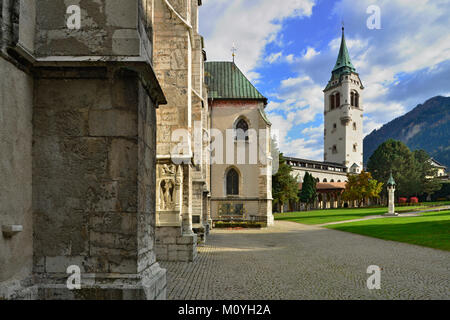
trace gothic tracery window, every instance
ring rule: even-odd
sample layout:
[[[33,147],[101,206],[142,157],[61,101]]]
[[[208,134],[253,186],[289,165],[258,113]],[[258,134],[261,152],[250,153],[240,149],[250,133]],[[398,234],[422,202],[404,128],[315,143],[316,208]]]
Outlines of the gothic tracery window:
[[[228,171],[228,172],[226,176],[226,189],[227,195],[239,195],[239,176],[238,172],[234,169],[233,168]]]
[[[248,140],[248,133],[249,127],[247,121],[243,120],[245,119],[240,119],[237,123],[235,128],[236,130],[236,139],[239,140]]]

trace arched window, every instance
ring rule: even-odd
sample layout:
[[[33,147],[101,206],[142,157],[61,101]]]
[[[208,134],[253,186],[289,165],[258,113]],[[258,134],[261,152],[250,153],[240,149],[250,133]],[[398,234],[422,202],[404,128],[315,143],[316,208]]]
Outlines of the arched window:
[[[333,183],[335,182],[334,179],[331,179],[330,182]]]
[[[238,172],[234,169],[233,168],[228,171],[228,172],[226,176],[226,189],[227,195],[239,195],[239,176]]]
[[[248,140],[248,133],[249,127],[247,121],[243,120],[245,119],[240,119],[237,123],[235,128],[236,130],[236,139],[239,140]]]
[[[339,108],[340,106],[340,94],[338,93],[336,93],[336,108]]]
[[[351,106],[355,106],[355,94],[352,90],[351,95]]]
[[[358,108],[359,108],[359,95],[356,91],[355,96],[355,107]]]
[[[330,94],[330,110],[331,110],[335,109],[335,97],[333,93],[331,96]]]
[[[328,182],[326,178],[324,178],[323,181],[324,183]]]

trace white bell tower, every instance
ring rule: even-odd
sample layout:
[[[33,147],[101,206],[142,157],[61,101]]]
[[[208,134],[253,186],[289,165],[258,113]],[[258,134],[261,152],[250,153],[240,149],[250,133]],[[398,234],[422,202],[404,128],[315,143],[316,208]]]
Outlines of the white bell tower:
[[[339,55],[330,80],[324,90],[325,104],[324,117],[325,121],[324,144],[324,161],[345,165],[350,173],[360,173],[363,168],[363,107],[361,95],[364,88],[359,76],[351,62],[345,41],[344,28],[342,28],[342,37]]]

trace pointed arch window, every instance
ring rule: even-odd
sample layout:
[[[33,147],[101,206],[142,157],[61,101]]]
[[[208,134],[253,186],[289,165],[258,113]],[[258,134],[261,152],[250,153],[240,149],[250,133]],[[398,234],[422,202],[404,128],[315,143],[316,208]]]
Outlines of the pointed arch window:
[[[226,176],[226,189],[227,195],[239,195],[239,175],[237,171],[233,168],[231,168],[228,172]]]
[[[235,131],[236,139],[237,140],[248,140],[248,134],[249,126],[247,121],[243,119],[240,119],[236,124],[235,128],[236,132]]]

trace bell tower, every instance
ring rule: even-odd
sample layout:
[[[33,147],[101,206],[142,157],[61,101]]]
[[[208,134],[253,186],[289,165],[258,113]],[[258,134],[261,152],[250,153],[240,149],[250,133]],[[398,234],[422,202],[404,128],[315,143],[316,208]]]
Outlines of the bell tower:
[[[363,106],[361,96],[364,87],[354,66],[352,65],[346,44],[343,26],[342,31],[342,38],[339,53],[335,67],[332,71],[332,75],[324,91],[324,117],[325,121],[324,128],[324,162],[338,163],[347,166],[348,172],[355,173],[359,173],[363,168]]]

